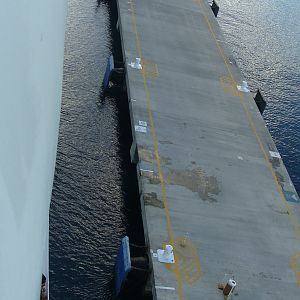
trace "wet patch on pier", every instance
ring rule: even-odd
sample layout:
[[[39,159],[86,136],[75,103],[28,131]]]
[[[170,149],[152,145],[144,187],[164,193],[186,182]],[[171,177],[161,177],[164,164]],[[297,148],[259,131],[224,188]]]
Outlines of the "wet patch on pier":
[[[144,202],[145,205],[149,205],[160,208],[164,208],[165,207],[163,202],[162,200],[158,198],[157,193],[153,192],[149,193],[145,193],[143,196]]]
[[[211,202],[215,202],[217,201],[214,196],[218,195],[220,191],[218,182],[216,177],[206,175],[204,171],[200,168],[195,168],[197,169],[180,171],[178,170],[171,170],[166,176],[167,181],[169,184],[176,185],[184,186],[185,187],[193,192],[197,192],[202,200]]]
[[[155,172],[142,172],[142,174],[143,178],[144,178],[148,179],[150,184],[160,184],[160,180],[159,175]]]
[[[284,176],[280,173],[277,171],[275,171],[275,174],[278,182],[281,187],[283,188],[285,180]]]
[[[173,142],[165,140],[160,140],[159,143],[162,144],[173,144]]]
[[[275,169],[280,167],[280,159],[278,158],[271,158],[273,159],[269,159],[269,160],[273,167]]]
[[[146,146],[138,146],[138,153],[140,160],[152,163],[155,161],[155,156],[154,151],[153,151]],[[171,165],[171,158],[162,156],[158,157],[160,158],[161,163],[163,163],[166,165]]]
[[[282,278],[274,274],[268,274],[264,272],[259,272],[258,274],[254,273],[252,273],[253,278],[254,277],[258,277],[264,279],[276,280],[281,281],[282,279]]]
[[[158,175],[157,174],[153,174],[152,177],[149,177],[149,183],[152,184],[160,184],[160,179]]]
[[[268,205],[269,208],[273,211],[279,214],[286,215],[287,213],[287,215],[289,214],[287,210],[285,209],[286,210],[278,209],[274,206],[276,205],[271,204],[273,205]]]
[[[144,146],[139,146],[138,149],[138,153],[140,160],[143,160],[144,161],[153,163],[154,159],[154,153],[146,147]]]

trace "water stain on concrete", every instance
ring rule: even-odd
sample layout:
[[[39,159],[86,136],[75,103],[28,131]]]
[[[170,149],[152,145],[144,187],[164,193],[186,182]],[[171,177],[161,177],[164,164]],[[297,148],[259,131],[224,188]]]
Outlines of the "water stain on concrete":
[[[148,179],[150,184],[160,184],[160,179],[158,174],[154,172],[144,172],[142,173],[143,177]]]
[[[284,185],[285,179],[283,175],[277,171],[275,171],[275,173],[277,180],[281,187],[285,186]]]
[[[145,205],[149,205],[160,208],[164,208],[165,207],[163,201],[158,198],[156,193],[154,192],[150,193],[146,193],[143,195],[144,199],[144,203]]]
[[[269,159],[269,160],[273,167],[275,169],[280,167],[280,159],[278,158],[271,158],[273,159]]]
[[[260,277],[264,279],[268,279],[277,280],[279,281],[283,279],[282,278],[277,276],[278,275],[268,274],[267,274],[263,272],[259,272],[258,274],[253,273],[253,276],[256,277]]]
[[[154,160],[154,153],[146,147],[144,146],[139,146],[138,149],[138,154],[140,159],[147,162],[151,162],[151,164]]]
[[[145,146],[139,146],[138,149],[138,153],[140,160],[153,163],[155,160],[155,158],[154,151]],[[171,158],[167,157],[160,156],[160,161],[166,165],[171,165]]]
[[[218,195],[220,191],[218,182],[215,176],[207,176],[204,171],[200,168],[195,168],[197,169],[180,171],[178,170],[170,170],[166,177],[169,184],[184,186],[185,187],[193,192],[197,192],[202,200],[211,202],[215,202],[217,201],[214,196]]]
[[[277,209],[274,205],[268,205],[269,208],[275,212],[279,214],[280,214],[284,215],[289,214],[287,210],[281,210]]]
[[[165,140],[160,140],[159,143],[164,144],[173,144],[173,142]]]
[[[160,184],[160,180],[158,175],[155,174],[151,177],[149,177],[149,183],[152,184]]]
[[[171,165],[171,158],[167,157],[160,157],[161,161],[165,163],[167,165]]]

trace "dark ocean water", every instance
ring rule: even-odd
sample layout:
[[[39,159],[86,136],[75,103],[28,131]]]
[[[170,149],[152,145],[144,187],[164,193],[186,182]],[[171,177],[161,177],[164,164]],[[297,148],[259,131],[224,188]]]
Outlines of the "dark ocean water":
[[[112,42],[110,20],[110,8],[107,1],[87,0],[69,0],[66,33],[63,91],[59,140],[50,216],[50,298],[55,300],[80,299],[111,299],[111,284],[116,254],[120,238],[124,236],[128,226],[125,202],[129,196],[127,178],[128,151],[126,137],[126,118],[120,117],[122,108],[114,98],[100,98],[100,89],[107,58],[111,52]]]
[[[101,83],[108,55],[112,52],[112,32],[110,22],[111,11],[109,1],[93,0],[69,0],[66,35],[63,91],[60,130],[53,194],[50,215],[50,298],[54,300],[83,299],[111,299],[111,285],[115,258],[120,238],[127,232],[138,232],[127,222],[133,212],[129,212],[125,204],[135,197],[133,172],[130,168],[128,153],[128,116],[123,102],[113,98],[101,98]],[[265,120],[288,169],[296,188],[300,192],[300,104],[299,100],[300,94],[300,19],[297,15],[300,11],[300,1],[264,0],[219,0],[220,10],[218,19],[238,63],[251,88],[259,87],[268,102],[268,106],[264,114]]]
[[[268,103],[264,115],[267,125],[287,168],[295,187],[300,195],[300,20],[299,16],[300,10],[300,0],[294,0],[287,1],[279,0],[217,0],[220,7],[218,20],[225,34],[226,40],[232,50],[240,68],[251,89],[259,88]]]

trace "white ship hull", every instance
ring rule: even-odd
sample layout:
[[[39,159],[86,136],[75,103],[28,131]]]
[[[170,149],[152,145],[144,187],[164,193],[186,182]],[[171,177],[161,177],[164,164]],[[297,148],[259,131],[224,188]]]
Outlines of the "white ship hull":
[[[6,300],[25,299],[40,299],[40,293],[42,273],[47,271],[46,261],[48,252],[48,218],[55,164],[58,135],[63,69],[64,37],[66,1],[62,0],[32,0],[28,1],[16,0],[14,1],[2,1],[0,13],[0,39],[1,43],[0,52],[0,147],[0,299]]]

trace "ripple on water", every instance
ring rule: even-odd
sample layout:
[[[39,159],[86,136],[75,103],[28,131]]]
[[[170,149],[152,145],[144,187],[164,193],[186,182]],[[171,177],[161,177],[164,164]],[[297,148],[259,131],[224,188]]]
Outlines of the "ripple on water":
[[[111,283],[116,252],[120,237],[124,235],[127,226],[124,209],[124,191],[122,185],[122,156],[120,152],[119,125],[118,109],[113,99],[105,99],[99,106],[100,84],[106,64],[106,60],[111,50],[110,13],[108,4],[103,1],[89,0],[85,1],[69,0],[65,47],[63,91],[60,128],[55,177],[53,188],[50,221],[50,298],[56,300],[65,299],[111,299]]]
[[[260,1],[256,0],[251,1],[243,0],[219,0],[220,9],[218,19],[243,74],[252,89],[259,88],[268,102],[264,115],[269,130],[274,139],[298,193],[300,193],[300,110],[300,91],[299,87],[300,81],[300,20],[298,16],[300,9],[300,2],[296,0],[287,1],[271,0]]]

